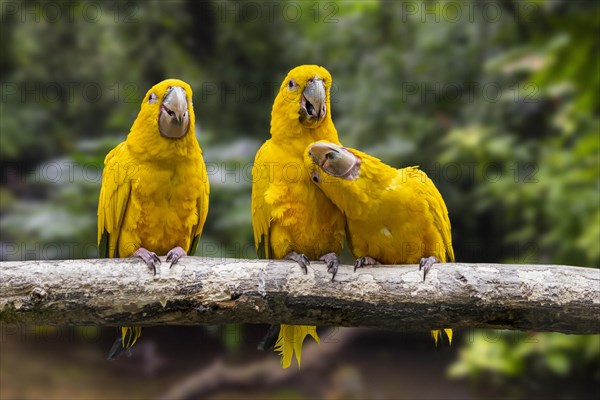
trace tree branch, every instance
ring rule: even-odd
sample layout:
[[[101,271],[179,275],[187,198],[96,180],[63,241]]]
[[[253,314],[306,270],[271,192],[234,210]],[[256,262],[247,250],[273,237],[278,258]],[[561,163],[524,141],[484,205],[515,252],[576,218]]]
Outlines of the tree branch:
[[[141,261],[132,259],[0,262],[0,323],[7,325],[32,324],[117,326],[184,325],[238,323],[284,323],[342,326],[362,326],[416,331],[443,327],[464,328],[470,327],[497,328],[574,333],[600,333],[600,270],[580,267],[539,265],[465,264],[436,264],[424,281],[416,265],[366,267],[354,273],[351,267],[342,265],[333,284],[323,262],[313,262],[305,276],[295,262],[184,257],[170,270],[164,259],[156,278]]]

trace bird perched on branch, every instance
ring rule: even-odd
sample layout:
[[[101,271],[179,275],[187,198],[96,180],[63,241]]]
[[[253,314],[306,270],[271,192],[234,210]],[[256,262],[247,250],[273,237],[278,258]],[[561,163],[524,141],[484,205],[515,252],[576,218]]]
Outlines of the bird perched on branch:
[[[291,70],[282,83],[273,105],[271,117],[271,139],[267,140],[257,152],[253,168],[252,205],[252,220],[256,248],[261,258],[295,260],[306,274],[311,259],[325,261],[334,279],[338,266],[338,256],[343,246],[345,224],[343,215],[321,191],[311,183],[304,167],[303,154],[307,144],[324,139],[338,144],[338,136],[331,117],[330,100],[331,76],[325,68],[314,65],[303,65]],[[282,366],[288,368],[294,353],[300,366],[302,342],[308,334],[319,340],[314,326],[281,325],[281,330],[274,326],[259,347],[270,348],[277,337],[275,348],[282,356]]]
[[[347,238],[351,252],[356,259],[355,270],[366,265],[382,264],[417,264],[425,270],[423,280],[434,263],[455,261],[451,240],[451,227],[446,206],[441,195],[429,177],[417,167],[396,169],[363,152],[326,141],[319,141],[308,146],[304,152],[304,160],[313,182],[345,215],[347,226]],[[440,330],[433,330],[432,334],[437,345]],[[451,343],[452,329],[444,329]]]
[[[206,169],[201,150],[195,134],[195,120],[191,87],[181,80],[167,79],[153,86],[143,98],[140,111],[125,141],[116,146],[106,157],[98,208],[98,240],[101,257],[136,257],[142,259],[155,275],[161,262],[159,257],[164,255],[171,268],[183,256],[193,254],[197,248],[208,211],[209,191]],[[123,327],[121,337],[116,340],[109,354],[108,359],[115,358],[134,344],[141,334],[141,327]]]

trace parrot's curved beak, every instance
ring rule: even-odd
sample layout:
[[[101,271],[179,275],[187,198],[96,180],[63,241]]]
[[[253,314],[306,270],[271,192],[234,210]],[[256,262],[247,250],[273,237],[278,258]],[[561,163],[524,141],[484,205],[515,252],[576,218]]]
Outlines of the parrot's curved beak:
[[[317,142],[312,145],[309,150],[309,155],[315,164],[319,166],[325,173],[331,176],[349,180],[353,180],[357,178],[360,170],[360,166],[361,162],[359,158],[343,147],[331,143]],[[312,176],[313,181],[320,184],[320,178],[317,174]]]
[[[312,128],[317,127],[323,120],[327,114],[326,97],[326,89],[323,80],[316,77],[309,79],[307,84],[302,94],[300,105],[300,122],[305,126]]]
[[[161,135],[168,138],[181,138],[188,132],[190,120],[186,92],[181,86],[172,86],[165,96],[163,101],[161,104],[159,114],[159,130]]]

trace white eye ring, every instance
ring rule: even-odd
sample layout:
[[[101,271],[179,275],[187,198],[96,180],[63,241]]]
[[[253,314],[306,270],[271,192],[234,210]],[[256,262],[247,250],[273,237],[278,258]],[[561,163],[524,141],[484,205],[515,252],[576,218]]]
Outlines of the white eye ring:
[[[296,85],[295,81],[293,80],[295,79],[290,79],[288,83],[288,88],[290,89],[294,89]]]
[[[149,104],[153,104],[157,102],[158,100],[158,98],[156,94],[155,93],[151,93],[149,97],[148,102]]]

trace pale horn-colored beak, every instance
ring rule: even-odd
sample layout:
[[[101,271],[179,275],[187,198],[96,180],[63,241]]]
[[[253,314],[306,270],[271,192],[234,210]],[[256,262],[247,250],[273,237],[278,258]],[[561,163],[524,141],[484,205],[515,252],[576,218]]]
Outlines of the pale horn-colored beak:
[[[177,123],[182,124],[185,114],[188,110],[186,95],[185,90],[179,86],[174,86],[166,96],[162,104],[171,111],[173,112]]]
[[[161,105],[159,115],[159,128],[161,135],[170,138],[179,138],[185,135],[189,128],[189,113],[186,93],[184,89],[179,86],[173,86],[165,97]]]
[[[309,80],[303,92],[301,102],[300,120],[305,125],[309,127],[317,127],[327,114],[326,91],[324,81],[316,77]]]
[[[355,168],[360,165],[360,160],[354,154],[342,147],[331,143],[317,142],[310,147],[309,154],[315,164],[317,164],[326,174],[336,177],[340,177],[352,179],[356,177],[353,171],[358,172],[358,168]]]

